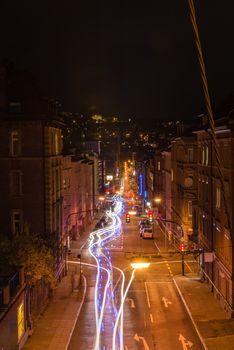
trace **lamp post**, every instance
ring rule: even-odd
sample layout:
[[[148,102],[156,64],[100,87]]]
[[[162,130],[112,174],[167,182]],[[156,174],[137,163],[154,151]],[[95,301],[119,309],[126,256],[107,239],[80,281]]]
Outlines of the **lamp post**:
[[[184,243],[184,233],[182,225],[177,222],[172,220],[168,220],[163,218],[159,218],[158,220],[166,222],[175,224],[180,227],[181,236],[180,238],[181,244],[179,246],[179,250],[181,254],[181,262],[182,268],[181,266],[182,272],[182,276],[184,276],[184,258],[186,247]],[[166,239],[166,235],[165,233],[165,237]]]
[[[150,266],[150,262],[148,258],[147,257],[143,257],[139,256],[141,257],[135,257],[133,258],[131,263],[130,264],[133,269],[141,269],[148,268]]]

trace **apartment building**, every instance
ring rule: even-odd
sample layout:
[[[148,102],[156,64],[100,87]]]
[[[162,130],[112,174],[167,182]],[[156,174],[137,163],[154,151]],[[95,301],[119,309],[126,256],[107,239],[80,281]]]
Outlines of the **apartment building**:
[[[234,122],[233,115],[216,121],[216,126],[215,131],[218,148],[218,154],[224,181],[224,192],[223,190],[218,169],[218,165],[214,145],[209,128],[205,127],[196,132],[198,147],[198,200],[194,218],[194,229],[204,250],[203,261],[203,267],[213,291],[224,307],[232,315],[234,293],[233,288],[233,233],[234,197],[233,198],[234,182]],[[225,200],[227,204],[227,210],[225,204]]]
[[[172,141],[171,150],[171,197],[172,221],[177,222],[183,229],[185,241],[188,241],[189,236],[192,234],[192,217],[193,213],[192,210],[193,202],[196,201],[197,195],[197,150],[196,137],[189,130],[181,136]]]

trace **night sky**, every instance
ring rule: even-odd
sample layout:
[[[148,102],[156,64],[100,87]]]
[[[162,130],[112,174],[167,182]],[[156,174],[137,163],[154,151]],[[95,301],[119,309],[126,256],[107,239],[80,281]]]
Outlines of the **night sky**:
[[[0,56],[12,60],[17,68],[30,70],[39,80],[47,95],[59,98],[65,111],[72,111],[88,115],[96,113],[108,116],[163,119],[189,119],[205,110],[193,35],[188,13],[187,0],[166,0],[142,1],[120,0],[116,1],[92,0],[75,1],[69,0],[44,0],[36,1],[2,0],[0,14],[1,49]],[[206,65],[211,96],[213,104],[217,105],[228,95],[234,91],[234,0],[197,0],[195,2],[200,33]]]

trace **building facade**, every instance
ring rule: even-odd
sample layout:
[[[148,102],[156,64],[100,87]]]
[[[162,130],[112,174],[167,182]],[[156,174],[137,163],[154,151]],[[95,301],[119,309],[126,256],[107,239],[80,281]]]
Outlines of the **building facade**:
[[[224,181],[224,192],[220,178],[216,154],[210,132],[208,128],[204,128],[197,132],[198,152],[198,201],[195,215],[194,226],[201,245],[204,250],[203,259],[203,267],[207,280],[215,294],[225,309],[231,314],[233,313],[233,299],[234,295],[233,284],[233,232],[234,199],[232,194],[234,189],[234,165],[233,161],[234,147],[234,141],[233,116],[217,121],[215,131],[218,148],[218,154]],[[226,200],[228,211],[226,209],[224,199]]]
[[[183,227],[183,233],[185,242],[188,242],[189,236],[192,235],[192,228],[193,202],[196,201],[197,195],[197,151],[196,136],[189,134],[186,136],[182,136],[172,141],[171,154],[171,207],[172,211],[171,214],[172,221],[179,224],[179,227]]]

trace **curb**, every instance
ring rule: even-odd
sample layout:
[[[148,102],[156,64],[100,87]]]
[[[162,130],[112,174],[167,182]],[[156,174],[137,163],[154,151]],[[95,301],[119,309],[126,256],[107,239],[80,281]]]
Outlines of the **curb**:
[[[207,350],[209,350],[208,349],[202,336],[197,326],[197,325],[194,320],[192,315],[186,302],[178,285],[174,277],[172,278],[173,282],[179,294],[182,301],[189,316],[195,329],[202,344],[204,349]]]

